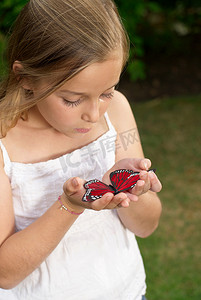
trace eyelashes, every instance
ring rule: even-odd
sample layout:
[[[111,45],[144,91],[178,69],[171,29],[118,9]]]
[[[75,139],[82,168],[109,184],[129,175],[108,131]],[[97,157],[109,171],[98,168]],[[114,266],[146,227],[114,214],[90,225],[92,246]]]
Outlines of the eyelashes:
[[[64,98],[62,98],[65,105],[69,106],[70,107],[75,107],[79,105],[81,103],[81,99],[76,100],[78,101],[73,101],[73,102],[68,100]]]
[[[70,101],[64,98],[62,98],[65,105],[67,105],[69,107],[77,107],[82,101],[82,99],[78,99],[77,101]],[[102,94],[100,97],[100,99],[104,98],[108,99],[112,99],[114,95],[114,92],[113,92],[106,94]]]
[[[113,98],[114,94],[114,92],[113,92],[106,94],[101,94],[103,95],[99,98],[104,97],[108,99],[109,99]]]

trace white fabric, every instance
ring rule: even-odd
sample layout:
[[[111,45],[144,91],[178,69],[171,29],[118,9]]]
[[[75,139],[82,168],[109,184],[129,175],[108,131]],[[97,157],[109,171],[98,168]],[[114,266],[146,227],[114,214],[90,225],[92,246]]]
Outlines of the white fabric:
[[[144,267],[134,234],[124,227],[118,217],[116,210],[105,210],[98,212],[91,210],[86,210],[78,218],[56,248],[39,267],[16,287],[10,290],[0,289],[0,300],[101,300],[140,300],[146,289]],[[99,138],[88,145],[58,158],[44,162],[34,163],[26,163],[11,162],[3,144],[0,139],[0,147],[2,148],[6,173],[10,179],[12,189],[17,231],[22,230],[43,214],[54,202],[62,192],[63,183],[72,176],[78,176],[87,180],[95,178],[102,179],[103,174],[115,163],[115,146],[116,132],[106,113],[105,115],[109,130]]]

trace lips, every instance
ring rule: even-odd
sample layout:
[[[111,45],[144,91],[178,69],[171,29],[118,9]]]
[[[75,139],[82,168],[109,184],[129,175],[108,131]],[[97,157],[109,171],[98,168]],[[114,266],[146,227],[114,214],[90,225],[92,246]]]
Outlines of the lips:
[[[88,128],[76,128],[75,130],[80,133],[86,133],[90,131],[92,129]]]

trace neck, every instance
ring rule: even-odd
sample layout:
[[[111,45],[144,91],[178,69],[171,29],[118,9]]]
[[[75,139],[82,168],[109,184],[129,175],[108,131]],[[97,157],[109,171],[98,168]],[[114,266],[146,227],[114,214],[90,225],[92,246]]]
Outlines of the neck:
[[[53,129],[48,123],[41,115],[36,105],[35,106],[29,109],[28,112],[28,119],[27,121],[32,128],[44,130],[51,130]]]

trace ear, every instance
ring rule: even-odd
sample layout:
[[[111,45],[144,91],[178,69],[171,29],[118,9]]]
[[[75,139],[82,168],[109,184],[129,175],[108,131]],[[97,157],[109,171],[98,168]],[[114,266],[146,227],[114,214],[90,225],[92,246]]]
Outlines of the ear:
[[[21,74],[23,74],[23,70],[24,70],[23,66],[20,61],[15,61],[13,65],[13,71],[16,76],[17,80],[20,82],[22,87],[26,90],[33,90],[32,83],[31,85],[31,80],[27,78],[26,78]]]

